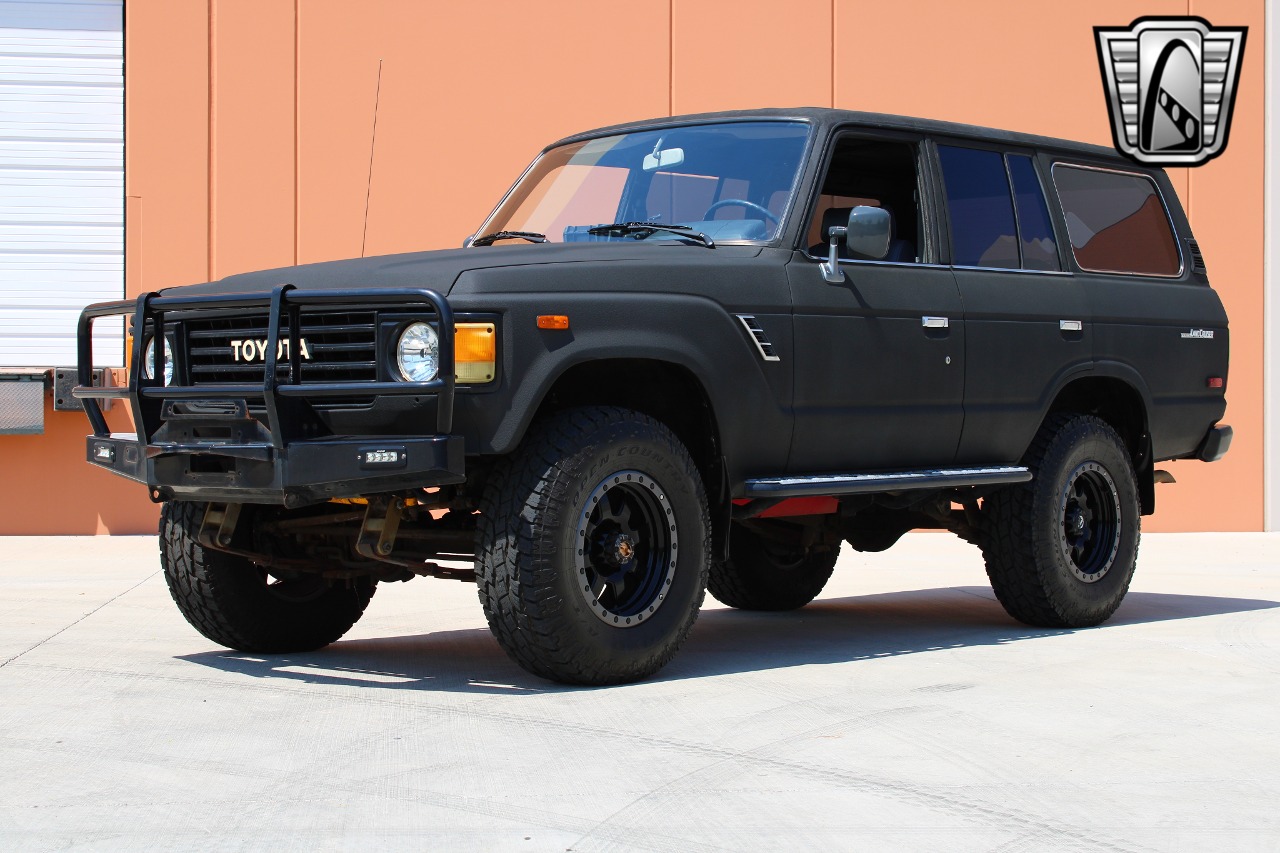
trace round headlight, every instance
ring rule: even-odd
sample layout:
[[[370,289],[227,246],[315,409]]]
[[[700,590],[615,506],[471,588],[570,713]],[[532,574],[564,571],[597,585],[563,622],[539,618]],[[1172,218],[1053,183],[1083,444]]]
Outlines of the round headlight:
[[[169,340],[165,337],[164,344],[164,358],[163,369],[165,386],[172,384],[174,377],[175,365],[172,348]],[[154,379],[154,370],[155,338],[153,337],[146,345],[143,358],[143,373],[147,379]]]
[[[421,382],[430,381],[436,377],[439,367],[439,338],[434,328],[427,323],[417,322],[408,326],[400,335],[397,346],[397,364],[401,375],[406,381]]]

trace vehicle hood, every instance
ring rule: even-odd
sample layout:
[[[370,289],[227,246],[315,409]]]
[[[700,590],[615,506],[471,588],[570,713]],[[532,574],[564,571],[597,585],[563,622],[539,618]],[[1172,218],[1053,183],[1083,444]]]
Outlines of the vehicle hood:
[[[417,287],[434,289],[446,296],[461,274],[473,270],[546,264],[623,261],[652,258],[655,251],[707,252],[706,248],[663,241],[650,243],[515,244],[410,253],[332,261],[237,274],[206,283],[166,289],[165,294],[197,295],[264,292],[286,282],[300,289],[331,289],[361,287]]]

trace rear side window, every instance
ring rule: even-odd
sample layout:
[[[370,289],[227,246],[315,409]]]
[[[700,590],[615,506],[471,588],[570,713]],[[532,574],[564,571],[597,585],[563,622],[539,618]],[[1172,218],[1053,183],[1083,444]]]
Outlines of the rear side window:
[[[1164,276],[1179,275],[1181,263],[1168,215],[1154,182],[1143,175],[1055,164],[1053,174],[1076,260],[1083,270]]]
[[[960,266],[990,267],[1016,269],[1020,264],[1012,199],[1002,155],[998,152],[941,145],[938,149],[944,175],[952,241],[953,264]]]

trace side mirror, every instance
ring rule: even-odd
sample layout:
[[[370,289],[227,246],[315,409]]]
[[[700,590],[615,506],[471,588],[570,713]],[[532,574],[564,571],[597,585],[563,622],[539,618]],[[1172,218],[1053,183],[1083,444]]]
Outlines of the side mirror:
[[[850,252],[867,259],[882,260],[888,253],[891,235],[891,217],[887,210],[860,204],[851,210],[847,226],[831,226],[828,235],[830,250],[828,260],[820,265],[825,279],[835,284],[844,280],[844,273],[838,268],[839,248],[841,243],[847,243]]]
[[[888,254],[891,237],[891,217],[888,211],[881,208],[860,205],[853,208],[850,214],[847,230],[847,244],[850,251],[855,254],[873,260],[881,260]]]

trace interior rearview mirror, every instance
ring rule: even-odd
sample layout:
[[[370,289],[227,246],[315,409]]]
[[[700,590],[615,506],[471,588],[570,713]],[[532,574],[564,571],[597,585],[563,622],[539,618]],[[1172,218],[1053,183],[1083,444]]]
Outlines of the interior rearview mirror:
[[[684,162],[684,152],[682,148],[671,148],[662,150],[657,150],[645,156],[642,165],[644,171],[652,171],[662,168],[677,166]]]

